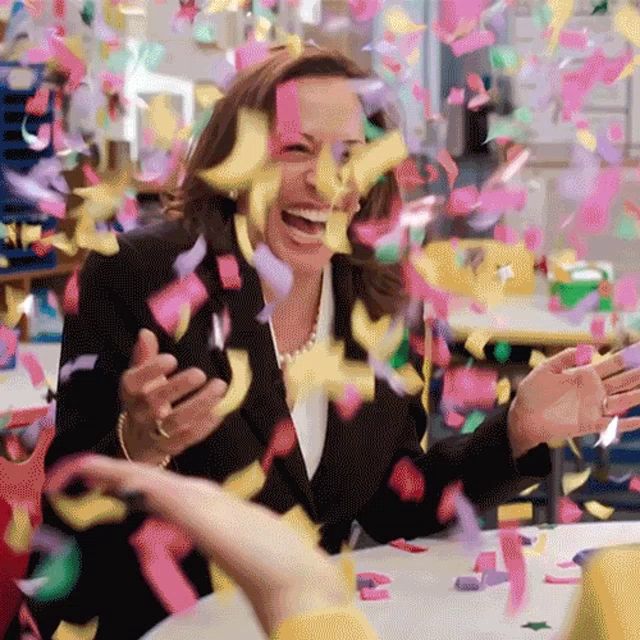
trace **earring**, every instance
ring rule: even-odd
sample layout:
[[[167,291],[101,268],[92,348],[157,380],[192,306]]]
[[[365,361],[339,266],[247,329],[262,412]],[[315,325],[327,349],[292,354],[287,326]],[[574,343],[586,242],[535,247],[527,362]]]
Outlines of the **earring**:
[[[233,200],[237,200],[238,196],[238,191],[236,190],[232,190],[228,192],[228,197]]]

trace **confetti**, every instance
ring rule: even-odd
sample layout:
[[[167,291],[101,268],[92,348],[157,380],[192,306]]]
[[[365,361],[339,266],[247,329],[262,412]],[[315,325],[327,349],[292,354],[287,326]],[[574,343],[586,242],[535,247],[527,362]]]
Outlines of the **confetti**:
[[[631,275],[619,277],[614,284],[613,302],[616,309],[622,311],[635,311],[638,306],[638,287],[636,278]]]
[[[573,501],[566,497],[562,497],[559,501],[558,506],[558,519],[561,524],[570,524],[579,521],[582,517],[582,510]]]
[[[630,479],[628,488],[631,492],[632,491],[640,493],[640,476],[634,476]]]
[[[32,577],[33,579],[46,578],[45,582],[31,598],[38,602],[48,602],[64,598],[74,587],[80,574],[81,558],[79,549],[76,542],[70,538],[63,538],[60,548],[46,556],[36,568]],[[35,533],[32,547],[37,548],[35,541]]]
[[[470,334],[465,342],[465,349],[478,360],[485,360],[484,348],[491,338],[492,332],[485,330],[475,330]]]
[[[204,237],[201,233],[192,247],[188,250],[179,254],[174,262],[173,268],[178,278],[184,278],[194,272],[201,263],[205,256],[207,251],[207,244]]]
[[[96,617],[86,624],[82,625],[72,624],[65,621],[61,621],[54,633],[51,640],[93,640],[98,629],[99,619]]]
[[[247,467],[234,473],[227,477],[222,486],[224,490],[244,500],[249,500],[256,496],[262,489],[266,480],[266,476],[260,461],[255,461]]]
[[[4,536],[4,541],[9,548],[16,554],[24,554],[28,552],[30,548],[30,543],[33,530],[28,510],[26,506],[17,504],[12,507],[12,512],[11,519],[6,528]]]
[[[423,473],[415,465],[409,457],[406,456],[397,461],[394,467],[388,482],[389,488],[397,494],[403,502],[414,502],[418,503],[422,501],[424,497],[425,487],[425,479]]]
[[[375,585],[380,585],[389,584],[393,581],[389,576],[375,572],[361,572],[357,574],[357,578],[364,580],[369,580],[373,581]]]
[[[79,311],[79,292],[78,275],[79,271],[76,269],[66,282],[63,297],[63,309],[65,313],[72,315],[77,315]]]
[[[216,260],[223,290],[240,290],[242,287],[242,279],[239,270],[239,266],[236,257],[232,254],[221,255],[216,256]]]
[[[51,125],[47,123],[42,124],[38,127],[38,131],[36,135],[29,133],[26,128],[27,116],[24,117],[21,130],[23,140],[32,151],[42,151],[48,147],[51,143]]]
[[[352,17],[357,22],[368,22],[378,14],[382,6],[382,0],[349,0],[349,5]]]
[[[548,584],[567,585],[573,585],[581,583],[581,577],[559,577],[553,576],[549,574],[545,574],[544,578],[544,582]]]
[[[356,385],[349,383],[345,385],[343,395],[335,404],[338,414],[343,422],[349,422],[356,416],[362,405],[363,400]]]
[[[529,622],[520,626],[523,628],[530,629],[536,631],[553,628],[549,626],[545,620],[540,622]]]
[[[72,374],[78,371],[90,371],[94,369],[98,356],[94,354],[83,354],[70,361],[66,362],[60,369],[59,376],[60,383],[64,383],[68,382]]]
[[[252,373],[249,361],[249,355],[245,350],[229,349],[226,353],[228,358],[231,371],[231,379],[225,395],[212,409],[212,415],[222,419],[239,408],[242,404],[250,387],[252,378]]]
[[[149,585],[161,602],[167,612],[171,614],[186,610],[194,605],[197,601],[197,594],[181,570],[178,563],[191,551],[192,543],[181,530],[169,523],[161,521],[155,518],[147,518],[141,526],[130,538],[130,542],[136,552],[143,573]]]
[[[610,518],[616,510],[611,507],[606,506],[596,501],[592,500],[584,503],[585,510],[593,516],[600,520],[606,520]]]
[[[486,416],[484,412],[478,410],[474,410],[467,416],[461,429],[461,434],[471,434],[475,432],[485,420]]]
[[[428,547],[426,547],[409,543],[403,538],[399,538],[390,542],[389,545],[397,549],[410,553],[422,553],[428,551]]]
[[[531,502],[520,502],[511,504],[501,505],[498,508],[498,522],[512,522],[530,520],[533,518],[533,506]]]
[[[366,588],[366,587],[360,590],[360,596],[361,600],[365,601],[369,601],[386,600],[390,599],[390,595],[389,591],[385,589],[371,588]]]
[[[450,105],[463,105],[465,100],[465,90],[463,86],[462,88],[456,87],[451,87],[449,95],[447,98],[447,103]]]
[[[49,107],[50,95],[50,88],[43,86],[38,88],[33,96],[27,99],[25,107],[25,113],[31,115],[39,117],[44,116]]]
[[[567,495],[584,485],[587,481],[591,474],[591,469],[590,467],[580,472],[564,472],[562,479],[562,486],[563,494]]]
[[[517,529],[513,528],[500,528],[500,541],[505,567],[509,574],[510,591],[507,610],[510,615],[515,615],[523,606],[525,602],[526,578],[526,568],[519,536]]]
[[[263,282],[266,283],[269,289],[275,296],[274,302],[266,305],[264,309],[259,313],[257,318],[259,322],[263,323],[267,322],[271,315],[276,304],[283,302],[290,294],[293,284],[293,272],[290,266],[285,262],[276,257],[265,243],[259,243],[254,252],[253,260],[255,268]]]
[[[302,506],[296,505],[280,517],[281,521],[290,526],[304,542],[310,548],[315,548],[320,541],[320,525],[315,524],[309,517]]]
[[[36,388],[46,382],[43,368],[37,356],[32,353],[24,352],[19,355],[20,362],[26,370],[29,376],[32,385]]]
[[[453,54],[457,57],[464,55],[495,44],[496,39],[495,34],[491,31],[481,30],[479,31],[474,31],[468,35],[461,38],[455,41],[450,44]]]
[[[474,576],[461,576],[456,578],[454,585],[454,588],[458,591],[476,591],[481,590],[482,585],[480,579]]]
[[[454,189],[451,193],[447,205],[447,212],[450,215],[467,215],[479,206],[479,192],[475,184],[470,186]]]
[[[473,570],[474,572],[483,573],[487,571],[496,569],[496,551],[491,551],[489,552],[481,552],[477,557],[475,561]]]
[[[292,453],[297,444],[297,434],[291,418],[286,418],[277,423],[274,428],[261,462],[264,473],[268,473],[274,460],[279,457],[286,457]]]
[[[457,520],[460,532],[460,539],[464,549],[470,553],[476,553],[478,549],[482,546],[482,538],[475,511],[472,505],[464,493],[460,491],[454,497],[454,501]]]
[[[278,85],[276,91],[276,133],[279,139],[279,143],[284,146],[295,144],[301,140],[301,125],[297,87],[296,79],[294,79]]]
[[[600,433],[597,441],[594,445],[594,449],[596,447],[608,448],[613,443],[618,441],[618,434],[617,434],[619,418],[618,416],[614,416],[604,431]]]
[[[323,240],[324,244],[334,253],[349,254],[353,252],[347,236],[349,224],[349,216],[346,212],[333,210],[329,215],[329,218],[326,224]]]
[[[588,45],[588,34],[586,30],[578,31],[564,29],[559,32],[559,44],[563,47],[583,51],[587,49]]]
[[[18,345],[18,337],[15,331],[11,330],[6,326],[0,324],[0,367],[5,365],[15,356]]]
[[[270,207],[276,199],[279,191],[282,177],[282,172],[280,167],[276,165],[266,167],[260,170],[254,177],[249,195],[249,214],[248,219],[250,223],[264,234],[268,212]]]
[[[456,496],[463,491],[463,484],[461,480],[458,480],[448,485],[443,489],[436,513],[436,518],[440,524],[445,524],[450,521],[453,520],[456,514]]]
[[[113,497],[104,495],[99,491],[95,490],[79,497],[69,497],[61,494],[49,495],[49,502],[61,519],[78,531],[83,531],[97,524],[106,523],[118,523],[123,521],[126,516],[127,510],[125,503]]]
[[[445,170],[447,175],[449,187],[452,190],[459,173],[459,170],[457,165],[447,150],[443,148],[437,153],[437,160]]]
[[[482,582],[487,586],[491,587],[499,585],[509,581],[509,573],[506,571],[498,571],[494,569],[490,569],[483,572],[482,577]]]
[[[613,25],[616,31],[636,47],[640,47],[640,11],[629,3],[619,9],[614,16]]]

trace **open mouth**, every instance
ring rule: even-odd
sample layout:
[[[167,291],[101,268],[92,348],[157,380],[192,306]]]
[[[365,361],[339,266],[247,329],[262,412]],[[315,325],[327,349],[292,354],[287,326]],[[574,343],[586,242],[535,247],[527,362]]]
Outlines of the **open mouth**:
[[[289,229],[295,233],[292,234],[296,240],[309,242],[312,241],[316,242],[321,241],[324,235],[329,214],[329,211],[324,211],[297,209],[291,209],[286,211],[282,210],[282,219]]]

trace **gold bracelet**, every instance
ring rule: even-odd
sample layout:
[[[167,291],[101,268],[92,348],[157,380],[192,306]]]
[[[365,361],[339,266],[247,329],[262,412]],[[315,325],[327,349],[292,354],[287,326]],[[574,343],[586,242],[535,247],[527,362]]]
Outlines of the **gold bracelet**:
[[[131,457],[128,452],[124,442],[124,438],[123,434],[125,425],[128,421],[128,415],[126,411],[124,411],[119,414],[117,425],[117,436],[121,450],[127,461],[136,462]],[[166,468],[171,461],[171,455],[167,455],[158,465],[161,468]]]

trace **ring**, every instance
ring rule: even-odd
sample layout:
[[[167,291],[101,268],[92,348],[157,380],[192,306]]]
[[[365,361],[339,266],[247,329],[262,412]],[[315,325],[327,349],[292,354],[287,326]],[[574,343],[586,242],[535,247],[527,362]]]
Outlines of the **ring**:
[[[156,418],[155,423],[154,433],[157,437],[161,437],[167,439],[171,437],[169,433],[167,433],[164,429],[162,425],[162,420]]]

